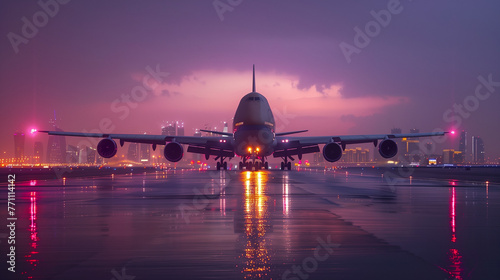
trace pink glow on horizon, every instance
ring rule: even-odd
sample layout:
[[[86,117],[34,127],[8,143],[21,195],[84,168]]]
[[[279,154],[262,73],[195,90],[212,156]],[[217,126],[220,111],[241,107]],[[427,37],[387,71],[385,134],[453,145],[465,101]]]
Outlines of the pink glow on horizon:
[[[411,100],[405,96],[389,97],[383,97],[363,96],[346,98],[340,94],[343,87],[341,84],[328,86],[322,85],[315,85],[308,88],[298,88],[299,78],[292,75],[270,72],[260,72],[256,71],[256,91],[262,94],[267,98],[275,116],[277,127],[282,127],[289,130],[307,127],[311,135],[317,133],[348,133],[350,128],[355,125],[355,118],[366,118],[385,111],[392,107],[407,103]],[[199,127],[207,123],[216,123],[222,120],[230,121],[242,97],[251,91],[251,82],[252,72],[248,71],[220,71],[204,70],[196,71],[182,78],[180,82],[165,81],[156,85],[153,92],[132,111],[132,116],[146,116],[150,119],[181,119],[186,122],[186,127]],[[336,131],[324,132],[323,122],[329,122]],[[132,74],[132,79],[140,83],[143,77],[138,74]],[[211,116],[204,119],[197,116],[201,115]]]

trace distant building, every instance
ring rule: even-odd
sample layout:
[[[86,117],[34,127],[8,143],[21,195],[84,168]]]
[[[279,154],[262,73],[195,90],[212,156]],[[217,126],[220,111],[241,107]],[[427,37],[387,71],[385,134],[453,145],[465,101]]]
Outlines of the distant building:
[[[178,122],[177,125],[177,134],[175,135],[180,136],[185,136],[184,125],[184,123],[182,122]]]
[[[34,155],[35,163],[42,163],[43,159],[43,146],[42,142],[38,142],[38,141],[34,143]]]
[[[58,136],[50,135],[48,140],[47,155],[47,162],[50,163],[64,163],[66,158],[66,145],[65,136]],[[59,127],[54,127],[54,130],[57,131],[63,132],[64,131],[58,128]]]
[[[318,164],[319,165],[324,163],[324,158],[321,152],[317,152],[313,154],[313,160],[314,164]]]
[[[428,142],[425,144],[426,152],[425,150],[426,154],[432,154],[430,153],[434,152],[434,146],[432,142]]]
[[[91,147],[86,147],[87,159],[87,163],[90,164],[96,164],[98,159],[97,155],[97,151],[95,148]],[[98,157],[100,158],[100,162],[102,163],[102,157]]]
[[[79,147],[78,162],[82,164],[86,164],[88,163],[87,158],[87,148],[86,146],[82,146],[80,149]]]
[[[475,163],[480,164],[484,164],[485,162],[485,158],[484,143],[481,137],[477,136],[472,136],[471,146],[472,156],[472,162]]]
[[[228,127],[228,123],[226,122],[224,122],[223,131],[223,132],[228,133],[229,131]],[[229,137],[227,135],[223,135],[223,137]]]
[[[176,129],[177,125],[176,122],[167,122],[167,124],[166,125],[162,127],[162,135],[171,136],[175,136],[176,134]]]
[[[416,138],[402,138],[402,142],[404,151],[404,157],[406,161],[412,163],[416,162],[420,163],[424,157],[423,156],[423,152],[420,148],[420,141]],[[414,129],[410,129],[410,134],[412,134],[419,133],[419,129],[413,128]]]
[[[455,150],[453,149],[447,149],[443,150],[443,164],[453,164],[454,162],[454,154]]]
[[[459,164],[463,162],[463,155],[461,151],[457,151],[453,149],[446,149],[444,150],[443,151],[443,159],[442,163],[445,164]]]
[[[148,144],[140,144],[140,161],[143,163],[149,163],[150,161],[150,145]]]
[[[139,144],[137,143],[130,143],[128,149],[127,158],[128,160],[138,162],[139,160]]]
[[[414,138],[402,138],[402,141],[404,145],[404,150],[405,154],[417,154],[421,153],[419,146],[420,141]]]
[[[459,164],[464,162],[464,157],[465,157],[461,151],[454,151],[454,155],[453,160],[455,164]]]
[[[68,145],[66,152],[66,163],[78,163],[79,161],[79,150],[76,146],[70,145]]]
[[[401,128],[392,128],[391,130],[391,134],[401,134],[402,132]]]
[[[365,163],[369,162],[369,150],[367,149],[363,149],[360,147],[355,147],[357,148],[350,149],[346,149],[344,150],[342,155],[341,162],[346,163]]]
[[[24,150],[25,144],[25,136],[23,132],[16,132],[14,135],[15,158],[18,160],[20,160],[24,157],[25,153],[25,148]]]
[[[460,137],[458,149],[461,153],[461,156],[457,159],[457,163],[464,163],[466,160],[465,156],[467,153],[467,132],[464,130],[462,130]]]

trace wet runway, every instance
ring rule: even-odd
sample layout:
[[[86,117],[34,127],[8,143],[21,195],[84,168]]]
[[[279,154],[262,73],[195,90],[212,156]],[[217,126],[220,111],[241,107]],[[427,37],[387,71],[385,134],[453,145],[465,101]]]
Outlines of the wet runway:
[[[265,171],[259,172],[221,171],[169,171],[144,174],[117,175],[97,178],[71,178],[59,180],[16,181],[16,228],[15,273],[8,271],[7,256],[9,249],[6,226],[0,231],[1,279],[315,279],[500,279],[500,185],[482,182],[404,179],[393,181],[378,177],[319,171]],[[7,180],[3,180],[0,195],[0,220],[7,225]]]

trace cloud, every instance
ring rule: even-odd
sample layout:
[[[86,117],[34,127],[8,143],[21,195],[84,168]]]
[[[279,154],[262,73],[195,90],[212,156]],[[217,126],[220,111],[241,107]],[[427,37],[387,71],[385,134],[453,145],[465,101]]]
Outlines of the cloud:
[[[251,91],[252,75],[251,71],[218,70],[198,70],[182,77],[181,82],[166,81],[156,86],[152,95],[138,108],[145,115],[163,115],[165,119],[190,119],[191,125],[198,125],[208,122],[220,122],[222,117],[224,121],[230,121],[241,98],[247,93]],[[409,103],[409,97],[395,96],[387,97],[365,96],[346,98],[341,95],[342,88],[341,84],[329,86],[321,85],[313,85],[307,88],[298,88],[299,77],[292,75],[270,71],[270,72],[256,72],[256,90],[267,98],[274,112],[279,112],[285,111],[297,117],[295,123],[302,123],[300,119],[321,119],[338,127],[346,127],[344,116],[352,116],[353,120],[360,117],[367,117],[384,111],[391,107]],[[142,78],[138,76],[133,76],[139,82]],[[314,126],[317,122],[308,124]],[[276,117],[277,122],[281,121]]]

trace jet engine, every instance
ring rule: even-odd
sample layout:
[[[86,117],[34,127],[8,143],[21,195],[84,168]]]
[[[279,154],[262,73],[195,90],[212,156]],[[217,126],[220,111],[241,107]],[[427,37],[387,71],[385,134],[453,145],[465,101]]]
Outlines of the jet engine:
[[[398,150],[397,144],[395,141],[388,139],[386,139],[379,143],[379,151],[380,155],[384,158],[391,158],[395,156],[397,154]]]
[[[97,148],[98,153],[101,157],[106,158],[110,158],[116,155],[117,151],[117,145],[115,141],[109,138],[105,138],[107,139],[103,139],[98,143]]]
[[[339,160],[342,156],[342,150],[341,146],[337,143],[327,143],[323,148],[323,156],[327,161],[331,162],[335,162]]]
[[[164,155],[167,160],[171,162],[177,162],[181,160],[183,156],[183,146],[176,142],[171,142],[167,144],[166,145],[164,151]]]

